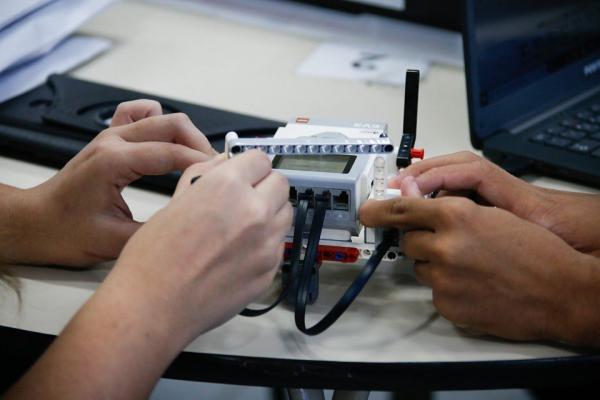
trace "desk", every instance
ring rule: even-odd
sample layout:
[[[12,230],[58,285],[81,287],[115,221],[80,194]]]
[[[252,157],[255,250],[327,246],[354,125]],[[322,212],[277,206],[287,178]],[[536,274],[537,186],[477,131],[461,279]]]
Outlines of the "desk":
[[[599,367],[600,361],[596,356],[580,356],[571,349],[539,343],[515,343],[466,335],[441,318],[415,334],[408,334],[434,311],[429,290],[393,271],[378,272],[352,307],[328,332],[316,337],[306,337],[294,329],[292,313],[281,307],[258,319],[238,317],[192,342],[164,376],[229,383],[274,386],[292,386],[390,390],[412,388],[435,389],[513,387],[548,384],[592,382],[591,366]],[[284,120],[297,114],[341,119],[387,121],[393,136],[397,136],[402,124],[403,89],[295,76],[294,70],[315,46],[316,42],[137,2],[119,2],[84,26],[83,32],[108,37],[116,42],[113,50],[72,73],[77,77],[265,117]],[[1,342],[42,351],[108,274],[110,263],[82,272],[17,266],[11,270],[22,282],[22,305],[10,291],[1,288],[0,333],[11,340]],[[429,156],[469,149],[467,110],[463,70],[434,65],[421,86],[418,144],[426,148]],[[0,182],[29,188],[49,178],[56,170],[0,157]],[[322,296],[312,312],[321,313],[357,272],[350,267],[328,266],[322,280]],[[145,220],[170,200],[166,196],[129,187],[123,192],[137,220]],[[547,178],[529,177],[531,181],[545,186],[571,190],[593,191],[586,187]]]

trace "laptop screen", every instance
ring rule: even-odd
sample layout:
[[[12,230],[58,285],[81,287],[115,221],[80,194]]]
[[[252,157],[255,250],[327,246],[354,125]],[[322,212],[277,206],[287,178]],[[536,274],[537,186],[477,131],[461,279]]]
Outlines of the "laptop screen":
[[[465,39],[466,65],[472,134],[479,139],[514,125],[580,92],[600,84],[600,0],[575,1],[553,0],[507,0],[503,1],[485,0],[466,0]]]

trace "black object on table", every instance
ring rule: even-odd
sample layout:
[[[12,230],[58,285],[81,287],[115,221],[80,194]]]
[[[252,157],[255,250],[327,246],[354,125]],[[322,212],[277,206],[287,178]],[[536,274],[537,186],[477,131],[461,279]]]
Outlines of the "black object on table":
[[[222,152],[225,134],[230,131],[236,131],[240,137],[260,137],[271,136],[282,123],[275,121],[193,104],[133,91],[76,79],[65,75],[51,75],[45,84],[41,85],[22,95],[0,104],[0,153],[6,155],[57,167],[61,167],[99,133],[110,125],[110,120],[117,106],[121,102],[144,98],[156,100],[161,103],[164,113],[182,112],[188,115],[192,121],[207,137],[215,149]],[[180,175],[175,172],[161,177],[145,177],[135,183],[152,189],[171,193]]]

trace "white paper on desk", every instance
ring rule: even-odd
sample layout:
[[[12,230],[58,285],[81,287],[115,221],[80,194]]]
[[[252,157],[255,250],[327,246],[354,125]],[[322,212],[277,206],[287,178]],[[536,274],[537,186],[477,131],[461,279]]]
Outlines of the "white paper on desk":
[[[31,61],[23,65],[0,74],[0,103],[25,92],[44,82],[49,74],[56,73],[63,73],[105,51],[110,48],[111,43],[108,39],[86,36],[74,36],[66,39],[62,42],[50,53],[37,59]]]
[[[420,60],[408,59],[378,51],[374,51],[343,45],[326,43],[318,46],[300,66],[297,70],[298,75],[349,80],[388,85],[403,86],[405,82],[405,74],[407,69],[419,69],[422,79],[428,71],[428,63]]]
[[[401,20],[382,17],[370,14],[351,14],[322,7],[316,7],[292,1],[270,0],[145,0],[152,3],[157,3],[250,25],[301,35],[325,42],[343,43],[352,46],[371,48],[428,61],[456,66],[463,66],[462,38],[460,33]],[[403,2],[395,0],[387,0],[399,9]],[[377,0],[378,4],[387,1]]]
[[[4,29],[8,25],[24,17],[35,10],[48,4],[54,0],[3,0],[0,4],[0,30]]]
[[[47,5],[36,10],[0,31],[0,72],[19,64],[35,58],[47,53],[62,40],[70,34],[89,18],[97,13],[114,0],[55,0]],[[20,1],[18,0],[0,0],[1,1]]]

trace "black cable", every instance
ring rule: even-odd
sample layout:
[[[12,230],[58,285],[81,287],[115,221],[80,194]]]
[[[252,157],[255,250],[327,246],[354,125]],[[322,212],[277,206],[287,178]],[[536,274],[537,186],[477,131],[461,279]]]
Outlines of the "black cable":
[[[294,222],[294,229],[293,244],[290,261],[291,284],[289,283],[283,287],[281,292],[275,301],[270,305],[261,309],[254,309],[246,308],[240,312],[240,315],[247,317],[256,317],[265,314],[275,308],[287,295],[291,286],[294,282],[294,275],[298,268],[300,261],[302,246],[303,233],[307,218],[309,201],[304,199],[299,201],[296,210],[296,214]]]
[[[317,261],[319,243],[327,208],[329,207],[329,199],[318,195],[315,200],[316,202],[312,220],[304,259],[298,279],[295,303],[295,319],[297,328],[304,332],[305,326],[304,318],[306,308],[308,301],[310,283],[311,277]]]
[[[308,303],[311,276],[317,265],[318,249],[326,212],[329,207],[329,198],[322,196],[316,196],[314,211],[305,254],[304,261],[300,262],[302,246],[302,237],[307,218],[309,201],[305,199],[299,200],[294,225],[294,245],[292,249],[291,260],[290,279],[274,303],[265,308],[257,310],[245,308],[239,315],[253,317],[265,314],[277,306],[287,295],[290,290],[295,291],[295,322],[298,329],[308,335],[317,335],[329,328],[347,309],[360,293],[375,271],[388,250],[397,240],[397,232],[392,230],[384,232],[383,241],[378,245],[360,273],[328,313],[318,322],[310,328],[306,328],[306,310]]]
[[[316,237],[317,246],[325,216],[318,213],[319,208],[316,208],[312,223],[314,229],[311,228],[311,232],[307,249],[307,255],[303,266],[300,287],[297,296],[295,311],[295,320],[297,328],[304,333],[308,335],[316,335],[321,333],[327,329],[341,316],[360,293],[371,277],[379,265],[384,256],[392,245],[397,241],[397,232],[394,230],[385,231],[382,242],[378,245],[360,273],[333,307],[322,319],[310,328],[306,328],[307,285],[314,264],[315,258],[308,259],[311,242],[311,238]]]

